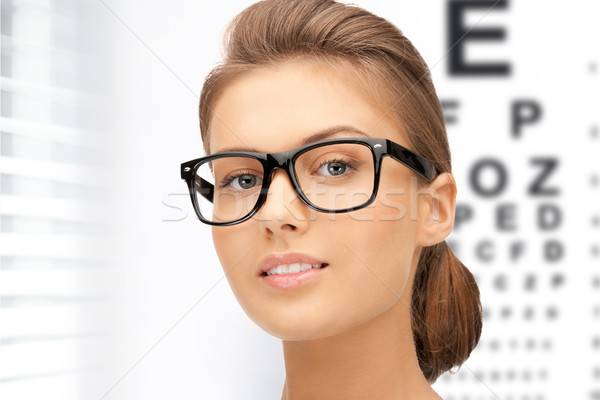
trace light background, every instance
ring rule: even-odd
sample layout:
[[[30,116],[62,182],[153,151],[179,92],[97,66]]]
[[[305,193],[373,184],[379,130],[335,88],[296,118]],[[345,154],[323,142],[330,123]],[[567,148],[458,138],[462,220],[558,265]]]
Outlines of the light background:
[[[478,278],[486,315],[481,343],[457,375],[440,378],[434,387],[446,399],[600,399],[600,313],[600,260],[597,249],[600,244],[600,228],[591,221],[600,214],[599,155],[600,95],[600,29],[596,21],[600,7],[595,0],[559,1],[510,1],[506,11],[469,12],[466,25],[501,26],[507,31],[507,40],[498,44],[468,45],[467,57],[472,60],[506,60],[513,66],[510,77],[451,77],[447,71],[446,1],[419,2],[379,0],[354,2],[398,25],[420,51],[431,68],[440,99],[460,101],[457,120],[448,127],[459,191],[458,204],[472,206],[473,218],[451,234],[457,254]],[[106,333],[94,348],[85,347],[78,355],[82,364],[100,368],[96,372],[73,382],[79,386],[68,398],[59,386],[36,385],[35,379],[4,382],[0,389],[9,398],[26,398],[43,393],[46,398],[123,399],[279,399],[285,377],[280,341],[259,330],[242,312],[228,286],[211,244],[210,229],[197,221],[179,175],[179,163],[202,155],[197,116],[198,96],[206,73],[218,62],[221,37],[227,22],[252,1],[107,1],[86,1],[82,13],[93,15],[102,39],[106,68],[99,71],[106,103],[99,109],[111,127],[104,129],[108,204],[102,256],[108,266],[97,288],[107,295],[106,314],[97,318]],[[497,158],[508,173],[507,189],[496,197],[482,198],[475,193],[468,178],[476,162],[483,158]],[[529,98],[540,103],[544,112],[539,122],[526,127],[520,140],[510,137],[511,102]],[[535,157],[557,158],[559,165],[546,184],[559,189],[558,196],[531,196],[526,190],[541,170],[529,161]],[[541,231],[535,223],[539,205],[552,204],[561,209],[562,223],[555,231]],[[493,220],[500,204],[515,203],[516,230],[508,232],[498,230]],[[560,241],[565,251],[563,259],[552,263],[545,260],[542,251],[546,240]],[[483,240],[491,240],[494,259],[485,263],[475,252]],[[510,260],[510,245],[520,240],[526,249],[521,259]],[[493,186],[495,178],[490,174],[481,176],[486,185]],[[532,290],[525,290],[526,280],[536,279]],[[549,309],[556,311],[556,318],[548,318]],[[504,290],[496,283],[506,281]]]

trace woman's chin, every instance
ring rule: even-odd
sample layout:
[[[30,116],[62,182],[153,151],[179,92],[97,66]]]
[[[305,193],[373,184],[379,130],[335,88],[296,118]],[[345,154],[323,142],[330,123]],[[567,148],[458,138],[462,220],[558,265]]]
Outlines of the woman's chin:
[[[293,321],[296,323],[290,324],[283,324],[279,323],[264,325],[259,325],[259,327],[269,334],[279,339],[286,341],[302,341],[323,339],[337,334],[341,332],[341,329],[331,326],[331,324],[319,324],[302,321]]]

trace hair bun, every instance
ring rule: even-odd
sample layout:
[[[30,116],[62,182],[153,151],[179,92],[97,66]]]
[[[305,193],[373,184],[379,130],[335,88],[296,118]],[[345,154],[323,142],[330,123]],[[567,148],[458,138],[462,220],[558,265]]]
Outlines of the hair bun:
[[[443,373],[461,365],[468,357],[479,341],[482,328],[482,310],[478,286],[472,274],[454,254],[445,241],[432,246],[423,248],[416,272],[412,290],[412,327],[419,364],[427,380],[433,383]]]

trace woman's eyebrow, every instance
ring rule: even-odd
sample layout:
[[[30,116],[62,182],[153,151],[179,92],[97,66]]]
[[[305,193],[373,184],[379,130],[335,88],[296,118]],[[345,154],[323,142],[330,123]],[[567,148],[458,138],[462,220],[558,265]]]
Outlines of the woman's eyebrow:
[[[301,145],[305,145],[327,139],[335,134],[342,132],[351,132],[363,136],[368,137],[370,136],[358,128],[348,125],[338,125],[336,126],[330,127],[316,133],[302,140]]]
[[[303,139],[297,147],[324,140],[332,136],[341,132],[348,132],[360,135],[366,137],[370,137],[367,133],[355,127],[348,125],[337,125],[335,126],[329,127],[315,133]],[[229,147],[217,151],[214,153],[233,152],[239,151],[242,152],[252,152],[263,153],[257,149],[246,147]]]

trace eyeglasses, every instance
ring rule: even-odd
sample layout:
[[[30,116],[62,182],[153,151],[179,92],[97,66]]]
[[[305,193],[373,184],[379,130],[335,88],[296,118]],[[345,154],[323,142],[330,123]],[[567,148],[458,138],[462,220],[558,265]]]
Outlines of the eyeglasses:
[[[228,226],[243,222],[252,217],[265,203],[273,172],[279,168],[285,170],[299,198],[310,208],[323,213],[343,213],[358,210],[371,204],[377,196],[383,156],[388,156],[399,162],[430,182],[436,174],[436,169],[430,161],[406,148],[388,139],[357,138],[331,139],[313,143],[280,153],[223,152],[192,160],[181,164],[181,178],[186,181],[197,217],[204,223],[217,226]]]

